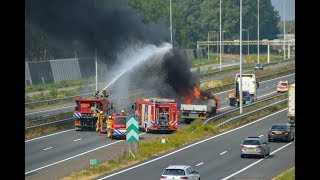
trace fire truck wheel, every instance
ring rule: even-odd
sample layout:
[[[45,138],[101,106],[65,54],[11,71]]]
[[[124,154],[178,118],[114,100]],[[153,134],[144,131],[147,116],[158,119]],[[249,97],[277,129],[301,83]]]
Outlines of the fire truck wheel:
[[[113,139],[114,139],[114,137],[111,133],[110,138]]]

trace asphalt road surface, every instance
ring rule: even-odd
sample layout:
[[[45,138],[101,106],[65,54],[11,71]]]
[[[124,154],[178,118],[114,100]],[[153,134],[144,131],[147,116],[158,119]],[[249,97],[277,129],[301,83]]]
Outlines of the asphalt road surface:
[[[240,145],[246,136],[267,136],[268,129],[275,123],[281,123],[286,122],[286,109],[232,130],[185,147],[172,152],[166,156],[161,156],[157,158],[117,172],[104,176],[99,179],[110,179],[114,180],[133,179],[146,180],[155,179],[159,179],[164,169],[170,165],[184,165],[184,164],[193,166],[195,170],[199,172],[202,180],[225,179],[269,179],[273,176],[286,169],[295,165],[295,145],[294,141],[289,143],[271,142],[270,147],[271,155],[265,158],[240,158]]]
[[[26,178],[31,179],[42,179],[44,176],[47,179],[55,179],[58,177],[64,176],[75,170],[80,170],[88,167],[90,158],[101,156],[101,161],[109,158],[109,154],[114,154],[119,151],[119,149],[123,148],[124,144],[115,140],[111,140],[103,136],[99,136],[96,132],[80,131],[75,131],[72,129],[70,130],[42,137],[25,141],[25,170]],[[294,82],[295,78],[294,73],[283,77],[270,80],[264,82],[260,82],[260,87],[258,90],[258,99],[276,92],[276,83],[281,80],[288,80],[290,84]],[[231,90],[223,92],[217,93],[221,101],[221,109],[231,108],[229,106],[228,94]],[[146,138],[156,137],[158,135],[147,135]],[[99,155],[98,151],[101,151]]]

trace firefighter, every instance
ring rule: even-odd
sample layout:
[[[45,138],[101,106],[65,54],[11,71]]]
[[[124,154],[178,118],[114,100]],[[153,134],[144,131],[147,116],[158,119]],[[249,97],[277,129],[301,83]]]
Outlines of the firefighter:
[[[232,92],[230,93],[229,94],[230,106],[235,106],[236,101],[235,94],[236,93]]]
[[[109,116],[106,122],[107,126],[107,137],[110,138],[111,136],[113,124],[113,117],[111,116]]]
[[[95,91],[92,95],[94,98],[99,99],[99,91],[97,91],[99,90]]]
[[[96,131],[99,131],[99,133],[103,132],[103,128],[102,127],[104,123],[104,114],[103,113],[105,112],[101,111],[100,110],[97,120],[96,127]]]
[[[107,93],[106,88],[103,88],[101,92],[101,99],[108,99],[109,94]]]

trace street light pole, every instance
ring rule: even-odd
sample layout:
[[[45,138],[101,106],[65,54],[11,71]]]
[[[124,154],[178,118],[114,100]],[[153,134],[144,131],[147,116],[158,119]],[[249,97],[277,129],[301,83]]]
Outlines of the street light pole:
[[[285,46],[285,32],[286,34],[285,29],[285,10],[286,0],[284,0],[284,27],[283,40],[284,41],[283,46],[284,55],[284,59],[286,58],[286,54],[285,51],[286,53]]]
[[[259,0],[258,1],[258,13],[257,17],[258,15],[257,19],[258,17],[257,31],[257,38],[258,46],[257,44],[258,48],[257,50],[258,54],[258,62],[257,62],[259,65]]]
[[[247,48],[248,56],[249,59],[249,29],[242,29],[242,31],[247,31],[247,37],[248,41],[247,39],[248,43],[248,48],[247,46],[248,50]]]
[[[172,43],[172,15],[171,4],[171,0],[170,1],[170,31],[171,41],[171,45]]]
[[[97,67],[98,69],[97,60],[97,48],[95,48],[95,64],[96,76],[95,81],[96,79],[96,92],[98,89],[98,74]]]
[[[240,81],[239,85],[240,91],[239,89],[240,97],[240,101],[239,99],[240,107],[240,114],[244,113],[243,112],[243,105],[242,98],[243,100],[242,85],[242,0],[240,0]]]
[[[220,71],[222,69],[222,65],[221,52],[221,32],[222,34],[221,30],[222,32],[221,23],[221,0],[220,1],[220,52],[219,50],[220,54]]]

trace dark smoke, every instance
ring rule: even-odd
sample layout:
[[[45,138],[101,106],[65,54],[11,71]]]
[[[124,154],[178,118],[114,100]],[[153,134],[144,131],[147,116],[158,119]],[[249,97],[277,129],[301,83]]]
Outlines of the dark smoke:
[[[98,48],[98,56],[112,64],[116,52],[137,41],[141,41],[152,44],[158,44],[162,41],[169,41],[169,25],[159,24],[145,26],[135,10],[128,6],[126,0],[51,0],[47,1],[39,0],[26,0],[26,7],[25,20],[41,28],[49,35],[50,39],[56,43],[58,47],[73,47],[74,49],[69,48],[71,53],[75,50],[86,49],[86,51],[79,54],[93,56],[95,48]],[[55,42],[62,42],[58,44]]]
[[[139,42],[146,44],[151,44],[158,45],[162,42],[170,40],[169,21],[150,25],[144,24],[135,10],[128,6],[127,1],[123,0],[51,0],[47,1],[39,0],[27,0],[25,5],[26,9],[26,21],[39,27],[46,32],[54,43],[63,48],[70,48],[71,53],[75,50],[80,51],[80,55],[85,56],[93,56],[95,48],[97,48],[99,60],[101,60],[110,67],[115,63],[116,55],[128,47]],[[199,77],[190,72],[191,65],[184,51],[176,47],[169,54],[165,55],[164,60],[153,63],[147,63],[142,67],[135,69],[132,77],[142,87],[156,89],[159,96],[166,97],[179,97],[187,95],[189,87],[197,81]]]

